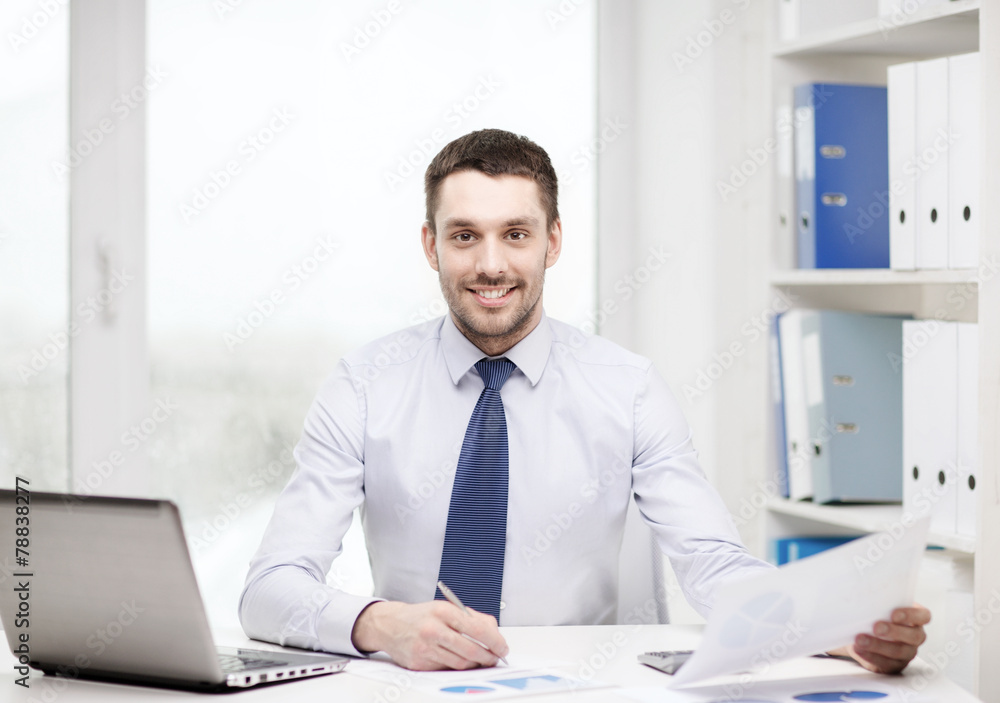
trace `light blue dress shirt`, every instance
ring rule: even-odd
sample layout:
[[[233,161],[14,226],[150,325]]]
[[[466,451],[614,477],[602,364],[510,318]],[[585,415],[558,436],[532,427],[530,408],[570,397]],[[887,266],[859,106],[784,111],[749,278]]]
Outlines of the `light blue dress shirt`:
[[[620,544],[631,493],[674,569],[688,601],[705,616],[711,609],[715,587],[723,580],[770,566],[748,554],[722,501],[700,469],[688,426],[674,397],[649,360],[544,315],[536,328],[504,355],[518,366],[502,389],[509,441],[509,498],[500,625],[608,624],[615,622]],[[302,647],[357,655],[350,636],[359,612],[378,598],[416,603],[434,599],[454,475],[467,424],[484,385],[473,365],[484,356],[446,316],[376,341],[346,356],[320,390],[306,418],[303,436],[294,453],[299,467],[282,494],[251,567],[239,606],[243,627],[250,637]],[[356,507],[360,506],[377,598],[349,594],[325,584]]]

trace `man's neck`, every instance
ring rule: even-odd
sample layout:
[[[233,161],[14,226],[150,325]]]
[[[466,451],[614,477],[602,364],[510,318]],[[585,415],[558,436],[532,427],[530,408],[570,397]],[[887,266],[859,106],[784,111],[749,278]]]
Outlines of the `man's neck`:
[[[464,326],[453,313],[449,313],[452,320],[458,330],[471,342],[487,356],[494,357],[504,354],[526,337],[536,328],[541,319],[542,313],[540,305],[536,312],[527,319],[525,324],[505,335],[499,336],[486,336],[478,335]]]

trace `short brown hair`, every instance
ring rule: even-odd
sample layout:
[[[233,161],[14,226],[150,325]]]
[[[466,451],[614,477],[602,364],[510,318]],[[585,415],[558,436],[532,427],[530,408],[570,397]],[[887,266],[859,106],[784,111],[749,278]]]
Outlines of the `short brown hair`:
[[[484,129],[464,135],[447,144],[432,160],[425,173],[426,219],[432,232],[436,232],[434,216],[439,203],[440,185],[447,176],[458,171],[475,170],[490,176],[514,175],[530,178],[538,185],[542,207],[546,212],[548,229],[559,217],[557,203],[558,190],[557,175],[545,150],[526,137],[497,129]]]

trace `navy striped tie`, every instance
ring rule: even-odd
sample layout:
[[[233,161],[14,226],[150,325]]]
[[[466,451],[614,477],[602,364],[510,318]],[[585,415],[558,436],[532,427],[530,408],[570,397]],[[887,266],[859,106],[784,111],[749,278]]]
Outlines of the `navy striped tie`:
[[[506,531],[508,487],[508,453],[507,428],[500,390],[516,366],[506,358],[497,360],[483,359],[474,365],[486,385],[472,414],[464,439],[456,471],[439,574],[439,579],[452,589],[464,604],[480,612],[491,614],[499,620],[500,599],[503,573]],[[443,595],[437,589],[434,599],[443,600]]]

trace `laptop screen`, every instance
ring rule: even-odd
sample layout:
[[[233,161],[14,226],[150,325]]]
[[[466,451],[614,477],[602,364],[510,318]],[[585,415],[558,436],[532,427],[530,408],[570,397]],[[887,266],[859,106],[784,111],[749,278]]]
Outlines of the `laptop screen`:
[[[215,683],[223,679],[176,507],[168,501],[76,496],[31,492],[26,510],[17,511],[20,493],[0,489],[0,535],[12,536],[2,548],[12,554],[5,563],[15,587],[0,589],[0,614],[10,649],[17,654],[27,644],[31,663],[70,674],[111,672]],[[24,551],[14,555],[14,537],[17,527],[28,527]]]

